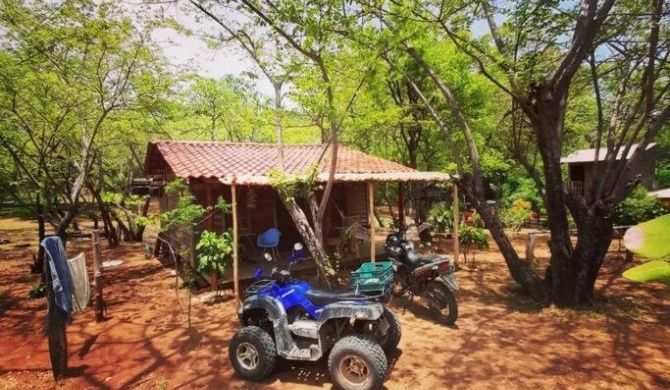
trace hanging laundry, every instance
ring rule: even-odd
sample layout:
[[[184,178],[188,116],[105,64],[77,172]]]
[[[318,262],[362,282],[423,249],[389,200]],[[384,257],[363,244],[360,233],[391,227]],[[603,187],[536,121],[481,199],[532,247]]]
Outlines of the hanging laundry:
[[[67,260],[66,253],[59,236],[46,237],[41,243],[41,246],[44,247],[48,257],[48,261],[51,273],[52,284],[51,288],[53,289],[56,306],[66,313],[68,323],[72,322],[71,316],[72,306],[72,295],[74,291],[74,287]]]
[[[90,286],[89,279],[86,267],[86,262],[84,253],[83,252],[68,261],[69,268],[74,288],[72,303],[73,303],[73,311],[76,313],[82,312],[88,305],[90,298]]]

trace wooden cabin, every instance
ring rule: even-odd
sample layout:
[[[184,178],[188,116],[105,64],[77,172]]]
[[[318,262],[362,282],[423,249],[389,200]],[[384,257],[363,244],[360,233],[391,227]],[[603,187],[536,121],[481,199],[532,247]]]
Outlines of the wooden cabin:
[[[237,198],[238,239],[241,257],[251,256],[256,248],[256,237],[271,227],[278,228],[281,234],[279,250],[287,250],[301,238],[288,212],[283,205],[268,176],[279,169],[279,151],[275,144],[161,141],[149,143],[145,163],[145,174],[155,181],[169,182],[177,178],[185,179],[196,202],[204,206],[213,206],[219,197],[223,197],[228,203],[232,203],[231,191],[234,184]],[[327,250],[334,251],[344,232],[352,226],[374,226],[374,218],[370,215],[374,182],[444,181],[451,180],[448,174],[433,172],[423,172],[343,146],[339,146],[335,180],[323,223],[324,241]],[[288,175],[301,175],[313,167],[318,167],[317,182],[326,183],[328,175],[330,151],[325,145],[284,145],[284,173]],[[232,215],[216,212],[193,230],[181,228],[169,235],[172,247],[192,263],[195,240],[199,231],[206,230],[222,232],[233,226]],[[162,191],[160,197],[160,211],[164,212],[173,208],[177,201]],[[321,191],[316,195],[320,199]]]
[[[596,149],[586,149],[578,150],[560,159],[561,163],[567,165],[568,171],[568,179],[564,184],[566,189],[578,195],[588,194],[590,192],[596,177],[601,174],[607,152],[607,148],[601,148],[598,152],[598,161],[596,161]],[[647,147],[644,154],[641,156],[641,163],[638,172],[634,172],[640,175],[640,181],[647,189],[651,189],[654,182],[654,172],[658,153],[658,149],[655,143],[651,143]],[[637,145],[633,145],[630,150],[626,158],[630,158],[637,149]],[[617,161],[623,159],[623,147],[616,158]]]

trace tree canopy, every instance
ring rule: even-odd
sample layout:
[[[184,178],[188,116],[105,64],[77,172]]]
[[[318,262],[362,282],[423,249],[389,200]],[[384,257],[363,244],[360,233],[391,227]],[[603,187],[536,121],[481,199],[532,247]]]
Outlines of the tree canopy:
[[[659,144],[658,184],[670,186],[669,80],[670,26],[668,2],[656,1],[583,0],[579,2],[428,0],[424,1],[364,0],[347,1],[191,0],[179,4],[190,16],[207,22],[199,33],[210,46],[231,49],[248,59],[249,70],[217,79],[174,69],[151,35],[159,26],[188,30],[159,11],[170,4],[147,4],[147,14],[131,15],[119,2],[83,0],[1,0],[0,84],[0,200],[24,206],[64,233],[82,212],[100,212],[106,224],[122,224],[121,211],[138,201],[123,190],[140,173],[147,141],[160,138],[242,142],[331,143],[334,162],[340,143],[420,169],[458,173],[468,206],[477,210],[499,247],[514,279],[538,301],[570,306],[589,300],[612,234],[613,214],[639,181],[638,173],[648,144]],[[548,217],[552,258],[549,268],[538,273],[512,248],[499,213],[492,212],[486,201],[494,198],[505,209],[520,198]],[[560,157],[580,148],[603,148],[598,175],[586,193],[577,193],[563,186],[568,176]],[[274,94],[268,97],[256,88],[261,77],[273,84]],[[325,198],[311,213],[322,218],[330,189],[329,181]],[[570,239],[571,222],[576,224],[579,240],[575,246]],[[388,185],[378,196],[386,199],[397,189]],[[636,144],[642,145],[627,159],[616,159],[631,152]],[[410,187],[410,195],[421,190],[419,185]]]

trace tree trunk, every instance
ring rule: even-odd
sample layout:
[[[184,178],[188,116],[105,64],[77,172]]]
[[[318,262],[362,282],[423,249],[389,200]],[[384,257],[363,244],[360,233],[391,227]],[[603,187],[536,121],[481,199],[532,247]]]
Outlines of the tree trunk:
[[[486,226],[500,250],[513,279],[536,301],[543,304],[547,304],[548,300],[547,293],[543,282],[532,268],[530,263],[522,260],[518,255],[512,244],[505,233],[503,224],[497,215],[492,214],[490,207],[484,202],[474,195],[473,188],[467,177],[462,187],[464,195],[467,201],[472,204],[480,215]],[[464,255],[468,251],[464,248]]]
[[[118,246],[119,239],[118,235],[115,230],[112,222],[111,213],[109,207],[102,199],[100,194],[100,190],[96,189],[89,180],[86,185],[89,191],[93,196],[98,206],[98,210],[100,211],[100,215],[106,232],[106,236],[108,243],[111,248]]]
[[[328,287],[332,287],[329,278],[334,272],[327,255],[323,246],[322,231],[320,227],[312,228],[304,212],[298,205],[293,197],[287,197],[280,193],[280,198],[292,218],[299,233],[314,259],[317,266],[318,278]]]
[[[74,220],[79,210],[79,204],[71,204],[68,208],[63,216],[60,221],[55,231],[55,235],[59,236],[62,241],[65,247],[67,240],[67,230],[68,228]]]
[[[41,244],[45,237],[45,219],[43,213],[43,206],[41,201],[39,193],[36,198],[36,205],[38,228],[38,235],[39,243],[38,254],[32,267],[31,268],[32,273],[35,274],[42,273],[44,279],[43,269],[44,267],[45,251]]]
[[[141,242],[143,239],[143,234],[145,229],[145,225],[139,225],[135,224],[136,228],[131,231],[131,240],[134,242]],[[146,217],[148,213],[151,199],[151,197],[147,196],[144,204],[141,211],[141,216]]]

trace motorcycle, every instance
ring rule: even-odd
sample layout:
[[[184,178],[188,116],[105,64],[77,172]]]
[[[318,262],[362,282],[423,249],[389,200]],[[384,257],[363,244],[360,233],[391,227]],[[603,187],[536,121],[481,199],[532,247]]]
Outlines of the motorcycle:
[[[398,232],[392,233],[387,236],[384,248],[387,256],[392,259],[395,272],[393,295],[399,297],[408,293],[410,301],[416,296],[422,297],[433,315],[444,324],[453,324],[458,316],[458,308],[454,292],[460,289],[454,277],[455,265],[451,259],[437,255],[422,256],[415,252],[413,243],[405,238],[407,227],[401,227]]]

